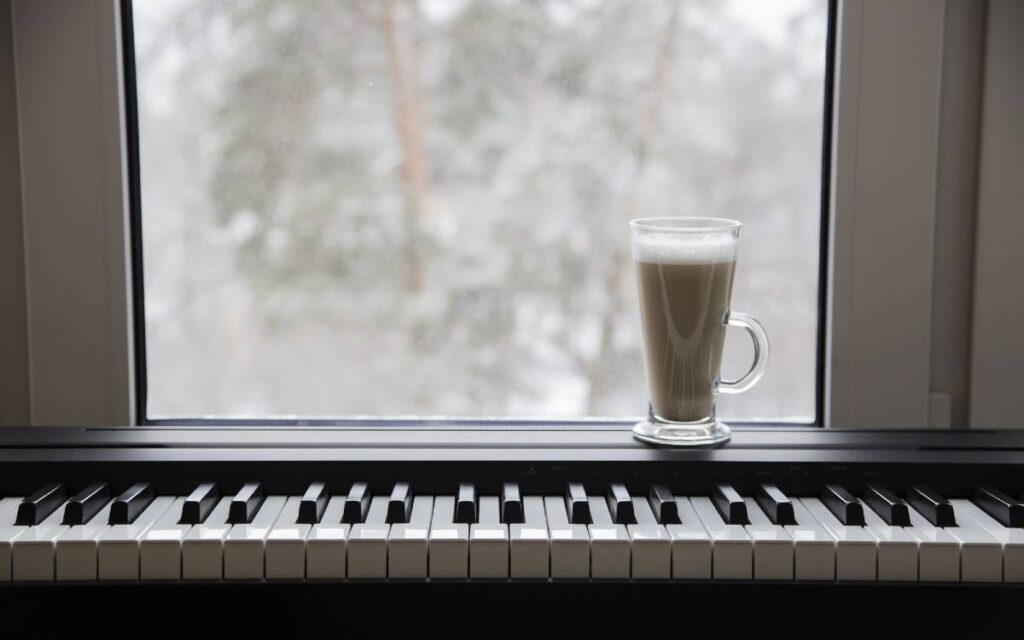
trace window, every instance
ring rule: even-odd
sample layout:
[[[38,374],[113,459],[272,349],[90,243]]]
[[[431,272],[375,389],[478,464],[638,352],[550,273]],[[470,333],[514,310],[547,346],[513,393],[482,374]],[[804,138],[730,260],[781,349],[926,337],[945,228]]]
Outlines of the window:
[[[820,365],[823,125],[829,8],[827,0],[644,1],[626,0],[288,2],[135,2],[131,27],[135,59],[144,280],[146,418],[293,416],[607,417],[628,419],[646,411],[646,392],[627,221],[645,215],[715,215],[744,221],[733,306],[763,320],[774,348],[768,373],[754,391],[720,400],[720,415],[748,421],[816,422]],[[727,343],[725,373],[738,375],[750,357],[746,341],[738,335]]]

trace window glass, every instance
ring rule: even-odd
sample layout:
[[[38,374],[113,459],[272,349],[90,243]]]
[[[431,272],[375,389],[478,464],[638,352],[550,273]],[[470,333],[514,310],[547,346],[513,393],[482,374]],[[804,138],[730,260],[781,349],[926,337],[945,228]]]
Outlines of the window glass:
[[[647,411],[640,324],[627,223],[633,217],[671,215],[723,216],[745,222],[732,307],[756,315],[766,327],[774,350],[767,375],[751,393],[721,398],[719,414],[732,419],[814,421],[817,359],[822,133],[828,3],[824,0],[502,0],[244,1],[164,0],[134,3],[142,208],[148,417],[325,416],[634,417]],[[751,359],[749,340],[738,332],[729,334],[723,375],[738,378]]]

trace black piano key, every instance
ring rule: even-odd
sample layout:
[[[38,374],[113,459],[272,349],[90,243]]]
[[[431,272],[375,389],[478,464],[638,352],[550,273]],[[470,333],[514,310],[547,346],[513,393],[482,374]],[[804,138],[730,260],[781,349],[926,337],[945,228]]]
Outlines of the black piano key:
[[[500,499],[501,519],[502,524],[515,524],[524,522],[524,517],[523,506],[518,483],[503,483],[502,492]]]
[[[114,525],[121,525],[132,524],[138,516],[154,500],[154,492],[152,486],[148,483],[135,483],[115,499],[111,505],[109,524]]]
[[[265,495],[261,482],[250,482],[245,484],[232,499],[229,507],[228,524],[249,524],[259,510],[265,500]]]
[[[565,500],[567,515],[571,524],[592,524],[591,516],[587,496],[582,483],[570,483],[566,489]]]
[[[105,483],[100,482],[91,484],[70,499],[65,508],[63,523],[67,525],[81,525],[90,521],[111,499],[110,487]]]
[[[1003,525],[1012,528],[1024,528],[1024,505],[1014,500],[1004,493],[993,487],[983,486],[976,489],[972,499],[976,505]]]
[[[827,484],[823,490],[821,496],[822,501],[843,525],[852,526],[865,526],[863,510],[863,505],[842,487],[836,484]]]
[[[196,525],[204,523],[206,519],[217,503],[220,497],[220,493],[215,482],[204,482],[197,486],[184,502],[182,508],[180,524]]]
[[[653,485],[650,489],[648,499],[649,503],[658,523],[663,525],[672,524],[681,524],[678,512],[678,506],[674,497],[667,487],[660,485]]]
[[[408,523],[411,512],[413,495],[409,483],[403,482],[398,482],[394,486],[388,501],[386,522],[390,524]]]
[[[614,522],[617,524],[627,525],[636,523],[632,499],[624,484],[618,483],[614,483],[610,485],[609,491],[606,497],[608,507]]]
[[[314,482],[307,489],[300,502],[297,520],[297,524],[318,524],[322,517],[329,498],[326,482]]]
[[[363,482],[358,482],[353,484],[345,499],[343,510],[342,523],[356,524],[365,522],[366,515],[370,504],[371,498],[367,483]]]
[[[715,487],[713,497],[713,501],[721,516],[726,524],[739,525],[747,525],[749,522],[745,503],[739,493],[729,485],[724,484],[720,484]]]
[[[933,525],[939,527],[957,527],[953,509],[951,504],[941,496],[925,486],[918,485],[910,488],[907,495],[906,501]]]
[[[67,494],[65,486],[60,483],[49,483],[22,500],[18,507],[15,525],[21,525],[34,526],[39,524],[67,500]]]
[[[764,484],[759,488],[756,500],[772,523],[779,526],[796,525],[794,511],[792,503],[784,493],[774,484]]]
[[[879,485],[868,485],[864,495],[864,502],[890,526],[910,527],[909,509],[906,503],[892,492]]]
[[[475,524],[477,521],[477,503],[475,487],[472,483],[461,483],[458,490],[454,520],[455,523],[469,524]]]

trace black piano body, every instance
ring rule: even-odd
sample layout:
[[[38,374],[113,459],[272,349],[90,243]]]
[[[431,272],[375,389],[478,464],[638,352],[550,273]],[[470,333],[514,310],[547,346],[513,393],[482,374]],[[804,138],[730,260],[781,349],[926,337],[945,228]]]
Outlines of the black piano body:
[[[157,426],[126,428],[16,428],[0,430],[0,496],[25,496],[47,483],[62,482],[72,493],[101,479],[118,492],[144,480],[156,495],[186,496],[201,482],[215,482],[229,493],[254,480],[269,494],[301,495],[312,482],[323,482],[334,493],[364,481],[372,494],[387,494],[399,480],[422,494],[456,494],[461,483],[472,482],[479,494],[498,494],[504,482],[517,482],[522,495],[562,494],[569,483],[580,483],[590,495],[602,495],[608,485],[623,484],[631,494],[642,495],[657,484],[678,495],[710,495],[723,483],[748,496],[769,482],[792,496],[816,496],[833,483],[860,497],[869,486],[885,486],[901,496],[914,486],[925,486],[949,499],[971,499],[979,486],[999,487],[1015,495],[1024,485],[1024,433],[1005,431],[851,431],[804,428],[739,427],[728,446],[704,450],[657,449],[633,441],[627,428],[617,424],[499,425],[398,423],[394,425],[202,426]],[[799,634],[822,633],[839,637],[898,631],[974,637],[1013,632],[1019,624],[1024,588],[1014,583],[827,582],[792,580],[380,580],[186,581],[1,584],[3,627],[43,637],[106,628],[159,628],[154,633],[213,633],[233,637],[255,633],[294,636],[318,629],[386,633],[443,633],[511,637],[525,633],[571,632],[589,634],[636,633],[655,628],[670,632]]]

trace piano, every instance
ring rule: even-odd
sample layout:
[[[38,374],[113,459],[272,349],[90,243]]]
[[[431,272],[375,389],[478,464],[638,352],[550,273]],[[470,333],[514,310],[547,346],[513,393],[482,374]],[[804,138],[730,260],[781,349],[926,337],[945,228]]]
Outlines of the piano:
[[[580,593],[613,609],[625,599],[642,608],[645,597],[670,608],[686,602],[728,601],[728,593],[752,594],[760,602],[791,608],[802,598],[874,603],[873,608],[923,592],[931,603],[977,601],[989,621],[1005,598],[1020,597],[1024,583],[1024,433],[737,428],[730,444],[711,450],[659,449],[636,442],[622,424],[518,428],[478,425],[387,426],[13,428],[0,430],[0,594],[31,593],[42,603],[54,597],[83,603],[117,592],[120,599],[143,598],[148,584],[158,600],[204,601],[223,597],[234,584],[250,603],[282,589],[301,589],[302,601],[395,599],[414,590],[416,602],[489,602],[519,591],[533,604],[578,602]],[[942,623],[941,609],[927,614],[932,623]]]

